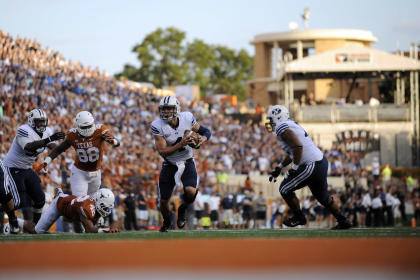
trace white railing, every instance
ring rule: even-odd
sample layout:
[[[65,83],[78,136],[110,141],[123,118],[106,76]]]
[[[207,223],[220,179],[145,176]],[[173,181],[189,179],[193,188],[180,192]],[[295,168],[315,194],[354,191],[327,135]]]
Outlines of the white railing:
[[[299,107],[295,108],[294,117],[296,121],[303,122],[329,122],[333,123],[344,122],[368,122],[391,121],[410,121],[410,109],[409,104],[398,105],[390,104],[382,104],[378,106],[358,105],[348,104],[350,105],[322,105]]]

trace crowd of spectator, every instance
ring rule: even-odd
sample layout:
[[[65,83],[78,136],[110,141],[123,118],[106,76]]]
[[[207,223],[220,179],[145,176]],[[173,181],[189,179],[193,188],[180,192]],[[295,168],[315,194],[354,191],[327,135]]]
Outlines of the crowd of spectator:
[[[102,167],[103,185],[112,188],[117,198],[113,219],[122,223],[126,229],[146,229],[159,226],[160,220],[157,208],[157,182],[162,159],[154,149],[153,139],[149,128],[150,124],[158,115],[158,105],[160,98],[150,89],[132,87],[128,81],[117,80],[96,68],[87,67],[80,63],[67,60],[58,52],[41,46],[36,40],[11,36],[0,30],[0,158],[4,158],[10,147],[18,126],[27,122],[26,113],[35,108],[42,108],[47,112],[50,126],[56,131],[67,131],[74,126],[73,120],[77,112],[88,109],[95,117],[97,122],[107,124],[122,143],[122,147],[105,151]],[[189,227],[219,228],[223,227],[242,228],[271,226],[280,228],[282,215],[288,215],[284,202],[279,198],[268,199],[253,190],[250,178],[233,192],[224,192],[228,174],[266,175],[284,156],[278,141],[268,133],[262,125],[253,121],[241,122],[224,112],[238,110],[200,101],[189,102],[181,99],[182,110],[191,111],[200,123],[211,129],[213,136],[205,146],[194,151],[200,182],[202,196],[189,211]],[[366,178],[372,175],[359,165],[361,154],[349,152],[335,145],[332,149],[324,151],[330,163],[330,176],[345,176],[353,184],[338,196],[348,214],[356,217],[355,213],[361,209],[357,216],[362,216],[362,202],[367,188],[373,202],[377,194],[377,185],[373,179],[365,186],[360,185],[360,178]],[[49,173],[41,180],[48,192],[57,186],[68,187],[69,168],[74,158],[74,152],[70,149],[49,165]],[[380,182],[383,193],[390,193],[394,198],[397,191],[401,206],[408,191],[398,184],[384,185]],[[181,190],[175,190],[173,206],[174,217]],[[309,214],[320,212],[315,205],[308,210]],[[366,219],[359,218],[355,224],[365,225]],[[264,110],[257,106],[260,113]]]

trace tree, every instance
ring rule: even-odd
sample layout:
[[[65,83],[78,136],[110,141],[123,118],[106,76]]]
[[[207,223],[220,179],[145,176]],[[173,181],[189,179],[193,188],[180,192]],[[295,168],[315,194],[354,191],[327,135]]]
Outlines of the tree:
[[[194,84],[198,84],[203,95],[222,93],[236,95],[242,100],[246,98],[246,80],[252,78],[253,68],[253,60],[245,50],[236,51],[223,46],[216,46],[210,45],[201,40],[196,39],[191,43],[184,43],[185,37],[185,33],[173,27],[164,29],[158,28],[157,30],[147,35],[141,44],[136,45],[133,49],[136,54],[141,66],[138,69],[131,65],[125,65],[122,73],[116,75],[116,77],[124,76],[131,80],[153,83],[158,88],[169,85]]]
[[[137,57],[140,63],[140,68],[137,69],[133,66],[129,65],[125,65],[122,73],[116,76],[124,76],[131,80],[149,82],[153,83],[156,87],[160,88],[166,85],[171,85],[182,84],[185,82],[186,72],[186,67],[183,63],[183,48],[182,44],[185,38],[185,33],[173,27],[170,27],[165,29],[159,28],[146,36],[142,43],[135,46],[132,51],[137,53]]]
[[[196,40],[191,43],[187,45],[186,49],[185,58],[185,62],[188,67],[187,82],[191,84],[195,84],[199,85],[201,92],[205,93],[210,90],[210,70],[212,66],[217,63],[215,55],[212,47],[201,40]]]
[[[253,61],[252,59],[245,50],[235,51],[223,46],[216,46],[214,49],[217,63],[212,67],[210,75],[211,82],[210,83],[213,87],[213,93],[226,93],[232,95],[237,95],[240,100],[244,100],[246,97],[246,81],[252,78],[253,68]]]

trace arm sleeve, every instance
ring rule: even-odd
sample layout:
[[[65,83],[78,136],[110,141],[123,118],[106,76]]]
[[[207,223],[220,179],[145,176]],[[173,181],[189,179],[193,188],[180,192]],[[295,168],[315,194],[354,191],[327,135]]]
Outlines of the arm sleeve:
[[[102,125],[100,129],[101,129],[101,135],[112,140],[116,139],[111,133],[110,129],[104,125]],[[118,142],[118,139],[117,140]]]
[[[209,140],[211,136],[212,135],[210,130],[209,129],[205,127],[200,125],[198,132],[198,134],[203,135],[201,136],[206,136],[207,138],[207,140]]]

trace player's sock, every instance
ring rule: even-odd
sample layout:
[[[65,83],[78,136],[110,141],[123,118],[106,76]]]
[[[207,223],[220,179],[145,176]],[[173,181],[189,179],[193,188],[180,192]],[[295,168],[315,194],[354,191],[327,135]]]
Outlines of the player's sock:
[[[178,228],[183,228],[185,225],[185,215],[186,207],[187,207],[184,203],[180,205],[178,209],[178,215],[177,224]]]
[[[15,226],[13,227],[18,227],[17,217],[16,216],[14,210],[6,212],[7,213],[10,225]]]
[[[17,217],[17,222],[19,227],[22,228],[23,228],[24,223],[24,219],[18,218]]]

